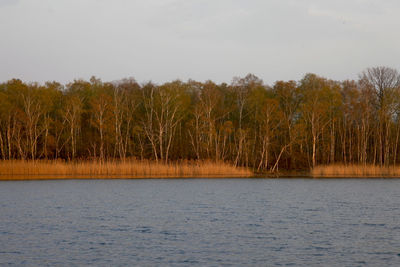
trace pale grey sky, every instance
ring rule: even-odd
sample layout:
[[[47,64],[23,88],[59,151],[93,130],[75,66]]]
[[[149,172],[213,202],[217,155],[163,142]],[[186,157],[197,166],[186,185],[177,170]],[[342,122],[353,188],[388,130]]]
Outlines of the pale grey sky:
[[[271,85],[277,80],[299,80],[307,71],[338,80],[357,78],[358,73],[367,67],[383,65],[400,69],[400,1],[396,0],[176,0],[0,0],[0,82],[13,78],[20,78],[25,81],[43,81],[54,80],[65,83],[78,78],[89,79],[93,74],[105,81],[134,77],[140,82],[151,80],[158,83],[179,79],[186,80],[190,78],[201,81],[209,79],[219,82],[230,82],[234,76],[244,76],[251,72]]]

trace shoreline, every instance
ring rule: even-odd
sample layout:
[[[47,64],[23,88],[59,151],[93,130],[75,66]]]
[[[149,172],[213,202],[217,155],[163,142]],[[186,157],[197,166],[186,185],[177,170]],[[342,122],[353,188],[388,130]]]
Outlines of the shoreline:
[[[73,162],[40,160],[36,161],[10,160],[0,161],[0,180],[38,180],[81,179],[141,179],[186,178],[231,178],[254,177],[254,172],[247,168],[240,167],[236,167],[228,163],[222,162],[200,161],[188,161],[164,163],[145,160],[141,161],[130,159],[123,161],[108,161],[102,162],[93,160],[91,161],[79,161]]]
[[[255,180],[266,179],[270,180],[289,179],[298,180],[296,179],[319,180],[363,180],[386,179],[391,180],[400,178],[399,176],[327,176],[297,175],[265,175],[245,176],[223,175],[195,176],[143,176],[121,175],[61,175],[63,176],[57,175],[2,175],[0,173],[0,181],[27,181],[72,180],[170,180],[168,179],[175,180],[180,179],[184,180],[207,179],[246,179]]]
[[[199,161],[187,161],[163,163],[149,160],[141,160],[130,159],[122,161],[106,161],[102,162],[95,160],[86,160],[70,162],[65,161],[47,160],[28,161],[20,160],[10,160],[0,161],[0,181],[45,180],[73,180],[140,179],[400,179],[400,167],[394,166],[356,165],[320,165],[309,171],[305,170],[283,170],[279,172],[272,173],[268,172],[256,172],[249,168],[237,167],[225,162]]]
[[[205,176],[140,176],[118,175],[97,175],[93,176],[71,175],[67,176],[47,175],[34,175],[18,176],[20,175],[10,176],[0,175],[0,181],[16,181],[53,180],[137,180],[145,180],[143,179],[156,180],[181,179],[183,180],[192,179],[262,179],[268,177],[260,177],[238,176],[215,175]]]

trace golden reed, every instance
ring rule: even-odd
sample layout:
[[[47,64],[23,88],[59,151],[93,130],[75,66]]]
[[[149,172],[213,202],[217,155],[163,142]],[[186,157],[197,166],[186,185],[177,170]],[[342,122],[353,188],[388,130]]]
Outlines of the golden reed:
[[[188,161],[165,163],[150,161],[127,160],[125,161],[107,161],[103,162],[97,161],[82,161],[70,162],[50,160],[27,161],[21,160],[7,160],[5,161],[0,161],[0,180],[37,179],[80,178],[155,178],[216,177],[249,177],[253,175],[253,172],[246,168],[238,168],[222,162],[200,161]]]
[[[368,165],[348,165],[335,164],[331,165],[321,165],[316,167],[311,170],[311,177],[336,177],[353,178],[376,177],[400,177],[400,166],[390,166],[384,167],[386,166]]]

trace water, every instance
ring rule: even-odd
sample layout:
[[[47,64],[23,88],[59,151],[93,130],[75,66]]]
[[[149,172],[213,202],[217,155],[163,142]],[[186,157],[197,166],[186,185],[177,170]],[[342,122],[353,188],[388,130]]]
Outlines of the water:
[[[282,266],[400,266],[400,180],[364,180],[214,179],[182,180],[77,180],[0,182],[0,265],[42,265],[143,266],[269,266],[273,265]]]

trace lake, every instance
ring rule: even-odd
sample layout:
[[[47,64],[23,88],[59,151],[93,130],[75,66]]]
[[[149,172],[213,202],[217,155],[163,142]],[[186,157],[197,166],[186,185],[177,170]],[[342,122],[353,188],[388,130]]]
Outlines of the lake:
[[[14,181],[0,182],[0,265],[42,265],[145,266],[282,266],[400,266],[400,180],[390,179],[327,179],[323,180],[307,179],[167,179],[155,180],[138,179],[134,180],[82,180]]]

